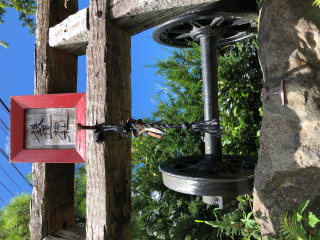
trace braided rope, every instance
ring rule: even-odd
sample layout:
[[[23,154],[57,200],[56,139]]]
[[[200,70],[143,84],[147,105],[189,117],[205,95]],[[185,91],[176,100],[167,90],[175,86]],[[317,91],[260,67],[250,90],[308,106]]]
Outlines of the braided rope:
[[[95,126],[94,135],[94,140],[99,143],[104,142],[105,137],[104,134],[106,132],[118,132],[122,136],[128,136],[131,130],[139,130],[151,128],[158,129],[187,129],[185,130],[191,129],[202,132],[209,133],[214,136],[219,137],[224,133],[221,131],[219,123],[214,119],[213,120],[199,121],[191,123],[185,122],[181,124],[167,124],[153,123],[149,124],[140,122],[139,124],[131,125],[131,123],[128,123],[117,126],[112,126],[100,124]]]
[[[160,128],[167,129],[171,129],[175,128],[180,129],[185,127],[181,126],[184,124],[162,124],[154,123],[152,124],[143,124],[143,128],[155,128],[162,129]],[[185,128],[188,129],[190,128]],[[134,129],[134,126],[133,127]]]

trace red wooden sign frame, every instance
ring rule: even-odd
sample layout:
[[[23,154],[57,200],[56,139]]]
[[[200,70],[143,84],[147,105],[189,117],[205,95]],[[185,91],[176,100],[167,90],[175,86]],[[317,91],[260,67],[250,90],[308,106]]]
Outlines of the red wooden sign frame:
[[[56,94],[36,95],[16,96],[12,96],[10,103],[11,107],[10,112],[10,163],[19,162],[46,163],[86,163],[86,131],[76,131],[76,149],[25,149],[25,109],[36,108],[69,108],[76,107],[76,123],[81,123],[82,125],[86,125],[86,93],[70,93],[68,94]]]

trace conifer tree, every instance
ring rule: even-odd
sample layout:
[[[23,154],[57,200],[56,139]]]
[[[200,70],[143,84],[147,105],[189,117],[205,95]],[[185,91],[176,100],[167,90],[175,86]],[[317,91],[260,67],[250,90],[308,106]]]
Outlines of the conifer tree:
[[[6,205],[0,209],[0,239],[9,240],[19,240],[30,239],[29,225],[30,221],[30,195],[26,193],[22,193],[20,196],[16,196],[10,200],[10,204]],[[75,184],[74,188],[75,208],[75,223],[79,223],[81,224],[85,223],[86,217],[86,168],[84,164],[77,164],[75,170]],[[26,176],[30,182],[32,180],[32,176],[31,172]]]
[[[77,164],[76,166],[75,173],[74,193],[75,209],[75,217],[76,223],[85,223],[86,221],[86,185],[87,181],[86,174],[86,165],[84,164],[80,164],[82,165]]]
[[[209,220],[214,221],[215,217],[213,213],[214,206],[205,204],[199,196],[186,195],[170,190],[163,185],[161,172],[157,169],[159,164],[169,158],[203,154],[204,150],[203,134],[192,130],[167,129],[160,140],[147,135],[132,140],[132,162],[134,170],[132,180],[132,228],[133,239],[216,239],[218,228],[207,228],[207,225],[195,223],[195,219]],[[260,93],[262,86],[262,76],[258,59],[256,38],[220,48],[218,54],[220,122],[224,132],[222,141],[224,154],[256,155],[258,148],[257,141],[257,133],[260,128],[261,118],[261,100]],[[152,67],[156,68],[156,73],[164,78],[164,81],[158,83],[161,89],[154,97],[153,101],[157,102],[156,108],[152,110],[152,117],[147,121],[152,122],[160,120],[164,123],[178,123],[199,121],[204,119],[201,59],[199,46],[194,44],[194,48],[168,50],[171,54],[166,60],[160,59],[155,59],[155,63]],[[232,201],[224,211],[225,215],[235,211],[238,205],[238,201]],[[160,97],[161,93],[165,95],[164,100]],[[226,236],[220,236],[219,239],[229,238]],[[251,211],[249,207],[244,211]]]
[[[26,193],[23,193],[19,196],[14,197],[10,202],[10,205],[5,205],[0,211],[0,239],[15,239],[19,240],[30,239],[29,225],[30,219],[30,195]]]

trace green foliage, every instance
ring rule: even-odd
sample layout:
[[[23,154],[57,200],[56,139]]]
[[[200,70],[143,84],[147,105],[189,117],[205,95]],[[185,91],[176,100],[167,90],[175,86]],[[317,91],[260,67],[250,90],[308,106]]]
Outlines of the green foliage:
[[[214,209],[215,221],[210,221],[194,220],[197,222],[203,222],[213,227],[218,229],[217,237],[221,238],[223,233],[228,236],[232,239],[239,239],[240,236],[244,238],[241,239],[261,239],[261,230],[260,226],[256,223],[255,219],[252,219],[252,208],[251,203],[253,200],[251,195],[246,195],[244,196],[237,196],[237,202],[233,201],[229,204],[225,210]],[[232,209],[232,205],[236,205],[236,208]]]
[[[308,225],[312,227],[313,229],[317,223],[320,222],[319,218],[318,220],[317,217],[311,212],[309,212],[308,217]]]
[[[132,239],[140,240],[151,239],[171,239],[175,240],[180,239],[213,239],[218,230],[211,231],[210,226],[202,226],[195,223],[193,219],[198,218],[212,219],[215,216],[212,214],[213,206],[208,205],[203,202],[200,197],[178,193],[171,190],[165,187],[162,182],[161,176],[158,172],[155,176],[148,172],[156,171],[157,165],[153,170],[149,171],[150,165],[137,168],[133,175],[137,180],[133,179],[132,184]],[[148,174],[147,178],[137,179],[137,176],[142,177],[142,175],[136,172],[143,172]]]
[[[256,156],[259,145],[256,133],[260,130],[262,113],[261,110],[261,91],[263,78],[258,59],[257,44],[257,38],[250,41],[243,41],[219,51],[219,64],[218,68],[219,84],[219,94],[220,120],[224,133],[222,140],[223,152],[227,154],[251,155]]]
[[[25,176],[27,180],[31,183],[33,183],[32,176],[32,171],[30,172]]]
[[[208,206],[203,203],[199,197],[177,193],[169,189],[163,185],[161,174],[158,170],[158,166],[161,161],[161,149],[150,149],[149,156],[143,155],[146,159],[146,163],[136,167],[132,174],[131,190],[132,194],[132,239],[142,240],[147,239],[186,239],[187,235],[189,237],[202,236],[204,240],[214,234],[207,228],[201,228],[194,223],[193,219],[200,216],[207,216],[209,220],[213,216],[211,212],[206,210]],[[143,138],[132,139],[134,144],[140,144],[141,139],[148,141],[157,146],[153,139],[147,136]],[[142,150],[133,146],[133,154],[135,159],[140,155],[136,152]],[[162,137],[160,140],[164,141]]]
[[[21,196],[17,196],[11,199],[10,204],[0,209],[0,239],[14,240],[17,239],[17,240],[30,239],[29,225],[30,221],[30,195],[26,193],[22,193]],[[77,164],[75,170],[74,194],[75,206],[75,217],[76,223],[85,223],[86,213],[86,164]],[[32,171],[25,177],[32,182]]]
[[[219,50],[218,65],[219,91],[220,123],[224,133],[222,140],[223,152],[225,154],[252,155],[256,157],[259,144],[257,133],[260,129],[262,113],[261,108],[261,91],[263,79],[258,60],[257,39],[253,39],[240,42],[230,46],[224,47]],[[162,76],[166,81],[158,82],[158,86],[162,90],[155,94],[153,101],[158,103],[156,107],[152,112],[152,120],[159,119],[167,123],[180,123],[185,121],[192,122],[202,120],[204,115],[203,99],[201,57],[200,46],[193,44],[194,48],[188,49],[182,49],[166,50],[171,54],[166,60],[160,59],[155,59],[155,65],[146,67],[153,67],[157,69],[156,74]],[[178,154],[173,150],[171,157],[186,155],[199,154],[203,151],[204,145],[201,139],[203,135],[199,133],[190,132],[184,133],[178,142],[179,136],[175,135],[167,146],[171,149],[181,149]],[[197,147],[190,148],[191,135]],[[160,94],[165,94],[166,102],[160,99]],[[185,148],[181,145],[187,144]],[[177,134],[181,133],[180,129]]]
[[[311,212],[310,211],[307,217],[305,213],[303,213],[307,206],[309,202],[309,199],[308,201],[300,203],[298,208],[296,209],[298,210],[293,210],[293,214],[289,215],[287,212],[282,215],[280,221],[280,228],[279,232],[286,238],[284,239],[300,239],[304,240],[305,239],[320,239],[320,232],[319,230],[316,234],[314,231],[310,231],[308,238],[306,229],[308,224],[311,228],[315,228],[315,226],[320,220]]]
[[[314,0],[316,1],[312,4],[317,6],[320,7],[320,0]]]
[[[6,48],[9,48],[9,44],[3,41],[0,41],[0,45]]]
[[[0,0],[0,24],[3,24],[4,22],[3,18],[7,8],[14,8],[19,14],[19,20],[22,21],[22,25],[23,27],[27,26],[28,27],[31,34],[34,35],[36,28],[36,24],[33,19],[32,15],[35,15],[36,11],[36,0]],[[5,42],[4,41],[0,41],[0,45],[6,47],[4,48],[8,48],[9,45]]]
[[[22,194],[11,199],[10,205],[3,207],[0,211],[0,239],[17,240],[30,239],[29,227],[30,215],[30,195],[26,193],[22,193]]]
[[[162,176],[158,169],[159,164],[169,158],[204,154],[203,134],[192,130],[167,129],[159,140],[147,135],[132,139],[132,162],[133,168],[131,188],[132,192],[132,234],[134,239],[215,239],[219,232],[220,227],[212,229],[210,225],[197,224],[193,219],[213,220],[222,221],[218,215],[213,211],[215,206],[205,204],[199,196],[186,195],[171,190],[163,185]],[[222,140],[223,144],[223,152],[227,154],[241,154],[246,155],[257,152],[258,148],[256,144],[257,132],[260,128],[261,118],[261,108],[260,90],[262,86],[262,76],[258,60],[256,39],[253,39],[219,49],[219,87],[220,121],[225,134]],[[156,68],[156,74],[161,76],[165,79],[157,84],[159,89],[152,98],[157,106],[152,110],[150,119],[144,119],[145,123],[160,120],[164,123],[177,123],[198,121],[204,119],[203,86],[202,79],[201,52],[198,45],[193,44],[194,48],[166,50],[171,54],[165,59],[154,59],[156,63],[152,67]],[[239,204],[237,200],[233,200],[222,213],[229,215],[229,221],[236,217],[241,225],[249,229],[253,226],[249,208],[246,203],[242,203],[244,209],[238,210]],[[230,239],[230,235],[220,233],[219,239]],[[257,234],[254,230],[252,234]]]
[[[87,181],[86,174],[86,165],[84,164],[77,164],[75,170],[74,194],[75,206],[75,217],[76,221],[79,220],[85,220],[86,216],[86,185]]]

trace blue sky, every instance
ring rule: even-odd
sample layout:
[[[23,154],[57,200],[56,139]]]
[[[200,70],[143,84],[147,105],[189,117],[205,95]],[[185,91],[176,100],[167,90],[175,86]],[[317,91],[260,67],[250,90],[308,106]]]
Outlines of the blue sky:
[[[9,49],[0,46],[0,97],[5,104],[10,108],[10,96],[25,95],[33,95],[34,91],[34,61],[35,37],[29,34],[29,29],[21,27],[21,23],[18,19],[18,14],[14,10],[8,9],[7,13],[4,17],[5,23],[0,25],[0,40],[4,41],[10,44]],[[138,106],[145,116],[150,116],[149,112],[155,105],[151,100],[149,95],[153,95],[152,91],[158,92],[157,86],[153,80],[162,80],[158,77],[154,76],[155,69],[140,67],[146,65],[152,65],[153,61],[150,56],[157,58],[165,58],[167,53],[151,39],[152,28],[146,31],[132,37],[131,53],[132,67],[131,81],[132,87],[132,117],[139,118],[144,118],[138,109]],[[2,170],[3,168],[23,191],[31,194],[32,189],[2,155],[0,157],[0,182],[6,186],[15,196],[22,193],[19,189],[7,176]],[[78,83],[77,92],[86,92],[86,56],[80,56],[78,62]],[[0,128],[0,148],[5,150],[9,156],[9,149],[8,138],[4,132]],[[18,163],[16,165],[21,173],[25,175],[32,170],[30,163]],[[8,204],[12,196],[0,183],[0,197]],[[0,118],[9,128],[9,115],[0,107]],[[88,7],[89,0],[79,0],[79,10]],[[0,200],[0,209],[4,204]]]

